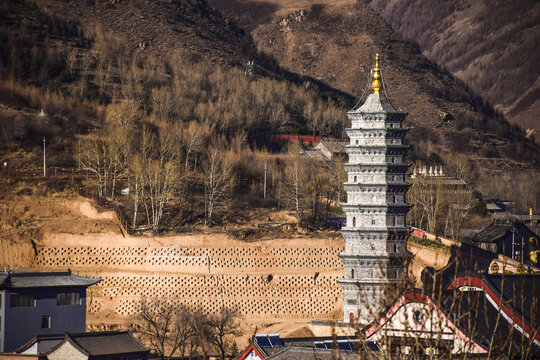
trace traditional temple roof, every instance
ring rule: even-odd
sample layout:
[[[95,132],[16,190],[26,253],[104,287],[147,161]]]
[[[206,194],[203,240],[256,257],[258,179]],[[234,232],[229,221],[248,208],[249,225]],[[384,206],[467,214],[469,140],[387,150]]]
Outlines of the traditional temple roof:
[[[72,274],[70,270],[63,272],[37,271],[29,271],[9,270],[9,271],[0,271],[0,289],[34,288],[53,287],[64,287],[89,286],[101,281],[101,278],[93,278],[75,275]]]
[[[517,228],[524,227],[532,233],[535,233],[524,224],[519,222],[494,222],[471,238],[470,240],[472,243],[479,242],[495,242],[502,237],[507,235],[511,233],[512,228]]]
[[[19,353],[24,353],[34,346],[38,354],[46,354],[52,352],[67,341],[91,356],[102,356],[109,355],[147,352],[150,350],[132,336],[129,332],[121,332],[112,331],[108,332],[69,333],[61,334],[38,335],[15,352]]]
[[[365,102],[359,107],[353,110],[352,112],[359,113],[364,113],[387,112],[395,112],[397,111],[390,103],[384,94],[370,94],[367,98]]]
[[[427,292],[418,290],[407,291],[394,300],[383,314],[380,320],[366,327],[363,331],[368,340],[384,328],[392,334],[400,331],[395,326],[407,326],[407,321],[392,322],[392,318],[398,313],[399,309],[407,304],[423,304],[429,307],[431,312],[438,315],[433,319],[442,319],[447,331],[451,330],[456,336],[467,342],[471,340],[472,352],[486,353],[491,349],[493,354],[506,353],[517,353],[526,349],[530,355],[540,355],[540,335],[537,331],[540,314],[538,291],[540,287],[540,276],[467,274],[456,276],[450,284],[442,288],[438,294],[431,295]],[[411,327],[406,329],[407,337],[425,335],[424,328],[415,329]],[[441,334],[433,333],[432,337],[436,338]],[[424,326],[430,326],[427,320]]]
[[[331,349],[321,349],[309,347],[289,346],[274,354],[265,359],[294,360],[310,360],[314,359],[327,360],[355,360],[359,358],[357,352],[347,351],[343,351],[337,352]]]
[[[537,331],[540,319],[540,275],[477,274],[469,274],[457,277],[448,287],[447,296],[443,297],[444,306],[452,315],[452,319],[464,327],[468,326],[472,323],[476,324],[473,336],[480,345],[487,349],[492,344],[505,344],[519,350],[523,342],[530,342],[534,347],[533,353],[540,355],[540,335]],[[475,289],[472,291],[451,291],[462,287]],[[504,325],[498,323],[504,321]]]

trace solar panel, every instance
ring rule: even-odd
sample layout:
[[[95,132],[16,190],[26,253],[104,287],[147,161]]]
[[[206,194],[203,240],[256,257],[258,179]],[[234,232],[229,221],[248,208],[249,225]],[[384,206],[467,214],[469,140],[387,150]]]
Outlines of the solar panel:
[[[338,344],[339,349],[346,350],[353,350],[352,344],[347,340],[338,340],[337,344]]]
[[[270,334],[269,333],[268,338],[272,346],[284,346],[283,342],[280,338],[279,334]]]
[[[369,341],[368,343],[367,341],[368,348],[373,351],[380,351],[380,349],[378,345],[374,342],[373,341]]]
[[[267,336],[268,335],[256,335],[255,338],[257,342],[257,344],[261,347],[270,347],[272,346]]]
[[[320,341],[316,341],[313,343],[315,348],[321,349],[325,349],[326,347],[324,343]]]

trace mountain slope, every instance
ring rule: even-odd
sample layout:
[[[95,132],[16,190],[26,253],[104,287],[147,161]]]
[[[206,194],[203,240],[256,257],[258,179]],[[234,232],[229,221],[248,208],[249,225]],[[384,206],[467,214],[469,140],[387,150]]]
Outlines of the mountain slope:
[[[375,53],[380,52],[388,94],[397,106],[410,111],[409,121],[413,128],[409,137],[418,150],[427,155],[433,151],[448,155],[457,152],[492,165],[496,168],[514,161],[514,165],[525,166],[537,163],[537,147],[525,139],[520,131],[510,126],[461,83],[429,61],[413,46],[394,32],[381,17],[362,3],[350,4],[345,0],[334,5],[314,5],[305,12],[282,18],[264,14],[250,24],[251,33],[260,51],[257,55],[249,37],[240,29],[247,18],[238,19],[239,27],[203,0],[148,1],[138,0],[116,2],[75,0],[68,2],[57,0],[40,0],[36,3],[44,11],[67,20],[78,21],[87,31],[99,27],[126,41],[126,47],[131,48],[147,42],[148,48],[140,53],[151,52],[170,59],[174,54],[193,59],[205,59],[216,65],[240,64],[248,58],[255,59],[257,67],[267,67],[265,52],[275,57],[281,65],[291,72],[310,77],[356,97],[360,97],[367,82]],[[226,15],[239,14],[238,5],[254,3],[246,0],[215,2]],[[270,13],[279,13],[283,4],[289,9],[293,1],[277,1],[266,7]]]
[[[293,101],[296,110],[291,113],[297,130],[306,131],[306,101],[336,94],[334,88],[359,99],[363,97],[375,53],[380,52],[387,94],[396,107],[409,111],[408,124],[411,128],[408,139],[413,148],[410,153],[410,161],[419,160],[430,164],[451,163],[457,157],[466,161],[473,170],[478,183],[492,184],[492,175],[511,174],[515,179],[516,170],[536,168],[540,151],[533,141],[526,139],[522,130],[511,125],[457,79],[425,58],[417,48],[392,30],[384,19],[366,5],[345,0],[310,6],[295,11],[297,4],[308,5],[309,1],[277,0],[265,2],[238,0],[214,1],[223,13],[237,21],[238,26],[202,0],[147,1],[137,0],[116,2],[75,0],[71,2],[56,0],[39,0],[36,6],[43,12],[70,22],[80,23],[85,30],[100,29],[115,36],[127,50],[114,55],[119,41],[105,41],[97,36],[91,46],[81,47],[79,56],[91,57],[93,62],[88,69],[81,69],[72,91],[87,91],[86,86],[90,81],[96,95],[92,100],[106,103],[118,97],[117,88],[127,84],[144,104],[147,114],[159,117],[155,107],[159,104],[174,108],[173,113],[186,110],[186,121],[205,119],[210,107],[214,112],[213,121],[219,123],[228,117],[235,121],[237,112],[227,113],[229,101],[216,101],[213,91],[222,85],[232,86],[238,91],[234,78],[254,91],[264,87],[257,76],[248,81],[241,70],[212,77],[214,84],[204,78],[221,67],[242,63],[248,59],[255,60],[255,69],[280,69],[268,54],[274,56],[281,66],[293,73],[288,79],[302,85],[293,87],[286,81],[279,84],[279,88],[306,90],[305,101]],[[248,111],[262,107],[241,105],[240,109],[247,123],[256,124],[269,118],[266,113],[259,117]],[[197,77],[200,81],[186,81],[193,69],[181,62],[186,58],[188,62],[200,60]],[[174,96],[192,93],[194,101],[209,100],[198,106]],[[167,87],[179,69],[184,72],[174,91]],[[101,87],[98,70],[108,71],[109,61],[113,64],[110,80],[105,76]],[[158,66],[146,55],[155,55],[175,65]],[[113,49],[107,61],[95,62],[108,47]],[[257,16],[248,18],[239,11],[245,3],[248,12],[255,11]],[[286,97],[280,95],[278,101],[267,106],[271,110],[286,102]],[[262,5],[268,12],[256,13],[256,5]],[[252,31],[247,35],[240,29],[244,26]],[[342,117],[344,111],[332,105]],[[130,61],[118,61],[120,56],[126,57]],[[338,119],[337,115],[326,112],[331,118]],[[249,36],[255,39],[259,53]],[[277,111],[276,120],[284,118]],[[147,47],[138,45],[147,42]]]
[[[522,131],[511,126],[462,83],[425,58],[415,46],[404,40],[389,27],[385,20],[364,4],[315,5],[305,10],[305,16],[298,12],[283,18],[275,17],[273,21],[262,22],[253,30],[252,34],[260,49],[276,57],[281,65],[293,72],[313,77],[360,98],[369,80],[369,73],[375,53],[381,53],[383,74],[388,94],[395,105],[410,112],[408,119],[411,130],[409,141],[424,152],[436,151],[448,157],[456,153],[465,153],[471,158],[484,163],[491,163],[496,167],[513,162],[528,164],[536,163],[536,147],[532,142],[524,140]]]
[[[540,110],[540,67],[537,63],[537,55],[540,51],[540,2],[533,0],[520,1],[506,0],[494,2],[485,0],[481,1],[464,0],[460,1],[435,2],[424,0],[401,1],[389,0],[368,0],[369,5],[387,19],[393,28],[405,37],[418,43],[424,55],[430,59],[442,65],[503,112],[510,121],[526,128],[540,129],[540,120],[537,115]]]
[[[37,0],[36,4],[45,12],[63,19],[76,21],[80,23],[86,32],[93,32],[97,26],[108,32],[112,32],[125,42],[126,47],[135,48],[142,44],[146,51],[162,56],[169,56],[175,54],[195,60],[203,58],[219,63],[227,63],[243,60],[242,54],[245,41],[243,32],[235,26],[227,22],[219,12],[208,6],[206,2],[197,0],[167,1],[160,0],[156,1],[132,0],[128,1],[78,0],[69,1],[51,0]]]

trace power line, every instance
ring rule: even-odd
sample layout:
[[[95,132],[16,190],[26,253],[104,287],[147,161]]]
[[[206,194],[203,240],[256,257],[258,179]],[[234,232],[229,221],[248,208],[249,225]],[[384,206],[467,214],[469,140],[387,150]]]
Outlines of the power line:
[[[357,107],[361,102],[364,97],[365,94],[369,87],[370,83],[369,79],[367,80],[366,86],[363,91],[362,94],[359,99],[353,107],[353,110],[357,108]],[[371,77],[373,70],[371,70],[369,78],[370,78],[372,78]]]
[[[392,97],[392,101],[390,97],[387,93],[387,87],[383,77],[383,73],[382,69],[380,70],[381,74],[381,79],[383,87],[384,92],[386,97],[391,104],[393,103],[399,106],[397,107],[400,109],[402,108],[398,102],[393,98]]]

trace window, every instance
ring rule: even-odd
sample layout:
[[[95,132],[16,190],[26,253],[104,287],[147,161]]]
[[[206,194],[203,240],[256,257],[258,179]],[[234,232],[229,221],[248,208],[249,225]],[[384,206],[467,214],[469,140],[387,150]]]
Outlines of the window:
[[[354,278],[355,276],[355,272],[354,269],[351,269],[351,278],[355,279]]]
[[[51,326],[51,316],[49,315],[43,315],[41,319],[41,328],[44,329],[49,329]]]
[[[397,252],[397,244],[394,244],[394,252]]]
[[[11,307],[35,307],[36,303],[35,296],[34,294],[19,294],[17,295],[11,295]]]
[[[353,227],[357,226],[356,225],[356,219],[357,218],[353,217]]]
[[[357,181],[357,176],[354,176],[354,183],[358,182]]]
[[[79,292],[74,292],[72,293],[58,293],[57,296],[57,305],[61,306],[62,305],[81,305],[80,294]]]
[[[356,140],[356,145],[358,145],[359,144],[359,140]]]
[[[413,318],[414,320],[417,324],[421,324],[423,320],[423,314],[419,311],[418,310],[413,313]]]
[[[398,217],[394,216],[392,221],[392,225],[395,226],[397,225],[397,218]]]
[[[376,224],[376,222],[375,218],[372,218],[371,220],[371,224],[374,225]]]

